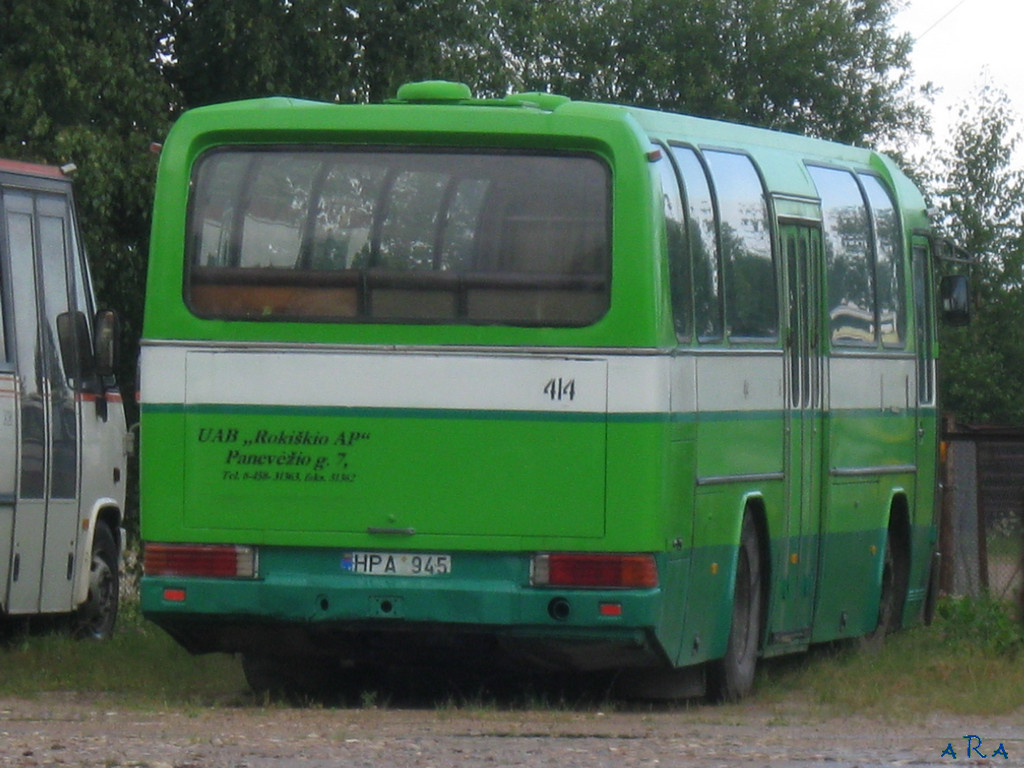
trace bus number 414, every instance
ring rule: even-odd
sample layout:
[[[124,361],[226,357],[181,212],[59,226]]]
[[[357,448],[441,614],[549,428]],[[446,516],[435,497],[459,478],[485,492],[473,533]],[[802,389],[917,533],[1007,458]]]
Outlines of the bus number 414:
[[[544,394],[549,396],[552,401],[573,400],[575,395],[575,383],[574,379],[565,380],[561,378],[553,378],[547,382],[543,390]]]

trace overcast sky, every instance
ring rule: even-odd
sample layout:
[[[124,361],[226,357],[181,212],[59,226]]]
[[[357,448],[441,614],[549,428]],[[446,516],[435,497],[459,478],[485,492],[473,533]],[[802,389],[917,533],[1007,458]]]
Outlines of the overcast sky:
[[[956,118],[958,106],[979,89],[985,72],[992,83],[1008,94],[1017,115],[1016,128],[1024,130],[1024,38],[1021,32],[1024,19],[1024,4],[1019,0],[907,0],[907,7],[894,18],[896,32],[909,32],[916,41],[912,54],[912,63],[918,82],[931,81],[942,90],[934,106],[933,121],[937,139],[940,143]]]

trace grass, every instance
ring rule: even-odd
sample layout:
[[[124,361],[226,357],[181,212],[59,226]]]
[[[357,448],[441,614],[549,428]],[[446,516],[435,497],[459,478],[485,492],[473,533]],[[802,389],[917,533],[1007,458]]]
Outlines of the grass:
[[[128,704],[133,702],[141,706],[164,705],[196,705],[244,702],[248,691],[238,660],[223,654],[191,656],[162,631],[141,617],[136,605],[122,603],[122,612],[114,637],[105,642],[77,641],[56,630],[41,632],[8,631],[6,641],[0,645],[0,695],[30,697],[41,692],[66,691],[113,694]]]
[[[1007,714],[1024,710],[1024,625],[1014,618],[1007,604],[987,599],[943,600],[934,623],[929,627],[919,626],[888,637],[881,649],[871,650],[856,642],[813,649],[809,655],[765,664],[758,679],[757,696],[765,702],[779,701],[798,696],[829,713],[859,713],[898,721],[918,718],[934,712],[968,716]]]
[[[935,712],[975,717],[1024,711],[1024,626],[1011,617],[1006,604],[988,600],[950,600],[942,603],[933,626],[913,628],[889,637],[881,649],[871,650],[856,642],[816,647],[808,654],[767,661],[761,665],[751,703],[755,705],[793,705],[829,716],[857,714],[905,723]],[[117,698],[119,706],[157,707],[258,706],[268,703],[249,695],[238,660],[223,654],[190,656],[158,628],[141,618],[135,606],[126,605],[114,638],[106,643],[77,642],[57,633],[12,635],[0,647],[0,695],[30,697],[42,692],[103,693]],[[420,688],[442,696],[436,702],[428,696],[413,697],[411,705],[439,710],[483,708],[498,711],[523,708],[580,710],[618,708],[601,690],[594,694],[562,687],[560,694],[521,688],[469,695],[448,689],[447,694],[425,680]],[[362,708],[409,706],[409,698],[385,680],[378,680],[349,699],[348,705]],[[741,716],[743,704],[735,712]]]

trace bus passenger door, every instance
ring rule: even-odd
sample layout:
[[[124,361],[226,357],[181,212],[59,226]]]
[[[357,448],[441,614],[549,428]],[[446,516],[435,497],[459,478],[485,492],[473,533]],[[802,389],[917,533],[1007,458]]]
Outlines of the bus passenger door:
[[[787,274],[788,326],[786,341],[787,377],[786,410],[786,471],[787,523],[785,557],[780,575],[780,597],[773,624],[773,642],[784,643],[809,641],[812,623],[818,562],[821,504],[822,409],[821,298],[821,228],[804,224],[787,224],[780,228]]]
[[[17,373],[15,380],[19,398],[18,421],[20,463],[11,548],[7,611],[11,613],[59,612],[71,610],[75,552],[78,534],[79,406],[61,368],[56,329],[56,316],[70,307],[67,262],[72,235],[70,205],[66,196],[41,192],[5,191],[4,216],[9,249],[9,273]]]
[[[935,458],[940,427],[936,404],[936,388],[934,352],[935,324],[932,273],[932,247],[929,238],[914,236],[912,243],[912,274],[915,328],[916,385],[916,463],[917,469],[915,503],[912,522],[915,526],[923,526],[935,521],[938,481]]]

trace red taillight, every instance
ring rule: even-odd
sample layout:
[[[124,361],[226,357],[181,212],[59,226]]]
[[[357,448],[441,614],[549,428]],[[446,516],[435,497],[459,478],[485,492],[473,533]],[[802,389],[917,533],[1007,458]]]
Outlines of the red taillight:
[[[599,606],[599,615],[607,617],[621,617],[623,613],[622,603],[601,603]]]
[[[533,583],[538,586],[558,586],[588,588],[652,588],[658,585],[657,567],[654,557],[649,555],[552,553],[538,555],[534,558]]]
[[[252,547],[227,545],[179,545],[146,543],[144,550],[144,571],[147,576],[186,576],[220,578],[253,578],[256,573],[256,562],[255,551]]]

